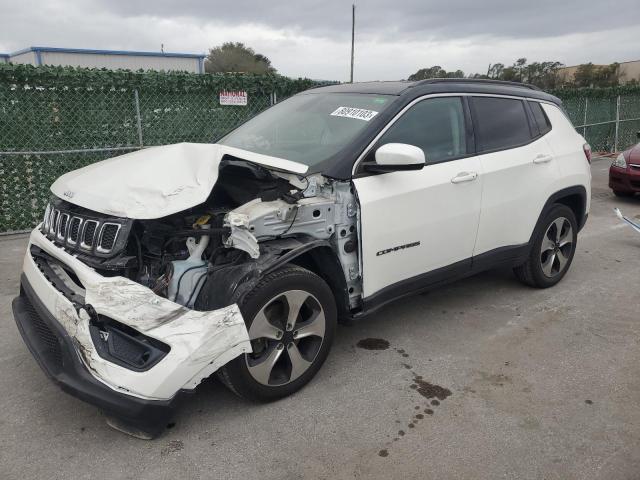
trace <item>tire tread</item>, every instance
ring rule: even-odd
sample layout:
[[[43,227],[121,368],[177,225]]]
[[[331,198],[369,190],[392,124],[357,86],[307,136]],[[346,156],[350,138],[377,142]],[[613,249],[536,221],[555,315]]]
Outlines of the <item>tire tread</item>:
[[[262,279],[248,292],[236,301],[241,310],[251,299],[260,294],[262,290],[272,283],[277,281],[282,278],[294,274],[307,276],[315,281],[319,280],[324,283],[324,281],[316,274],[308,270],[293,264],[287,264],[281,268],[268,274]],[[256,400],[253,395],[245,393],[246,389],[239,385],[233,374],[230,374],[229,363],[218,370],[217,375],[222,384],[237,396],[246,400]],[[274,400],[279,397],[273,397]]]
[[[540,279],[540,272],[535,272],[539,262],[538,253],[538,243],[540,236],[544,231],[548,225],[550,219],[561,214],[572,221],[572,225],[577,236],[577,223],[574,212],[567,206],[563,204],[556,203],[541,215],[537,223],[532,236],[532,242],[529,255],[527,259],[524,263],[513,268],[513,271],[517,279],[524,284],[536,288],[547,288],[552,286],[561,280],[569,269],[578,245],[574,245],[574,250],[569,264],[559,278],[551,282]]]

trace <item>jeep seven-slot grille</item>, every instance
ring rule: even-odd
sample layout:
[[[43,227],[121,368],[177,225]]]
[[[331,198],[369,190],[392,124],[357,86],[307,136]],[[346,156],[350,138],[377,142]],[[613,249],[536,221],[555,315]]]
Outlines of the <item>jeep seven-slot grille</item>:
[[[78,217],[73,217],[69,224],[68,230],[67,241],[72,245],[76,245],[78,241],[80,230],[83,220]]]
[[[82,212],[78,213],[72,206],[69,210],[60,207],[65,205],[52,204],[47,209],[42,229],[43,233],[56,244],[66,247],[80,250],[90,254],[107,255],[117,253],[116,248],[122,249],[124,241],[118,241],[124,232],[122,228],[127,220],[115,217],[97,218],[86,217]]]
[[[92,220],[85,221],[85,228],[83,234],[83,240],[81,246],[84,247],[92,248],[94,244],[95,236],[98,224],[97,222]]]
[[[100,251],[112,251],[120,226],[117,224],[109,223],[105,223],[102,228],[100,236],[99,247]]]

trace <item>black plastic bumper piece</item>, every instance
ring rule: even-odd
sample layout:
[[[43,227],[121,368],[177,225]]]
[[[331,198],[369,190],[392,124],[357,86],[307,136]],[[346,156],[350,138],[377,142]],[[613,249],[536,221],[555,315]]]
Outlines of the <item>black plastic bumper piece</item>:
[[[28,348],[42,369],[50,379],[61,387],[63,391],[86,402],[93,404],[105,411],[108,415],[117,419],[121,425],[126,425],[131,432],[136,431],[145,434],[147,438],[152,438],[160,434],[166,426],[174,411],[180,395],[166,401],[150,401],[117,392],[94,378],[80,358],[73,341],[66,331],[44,306],[23,274],[21,280],[20,295],[12,301],[13,314],[19,330]]]

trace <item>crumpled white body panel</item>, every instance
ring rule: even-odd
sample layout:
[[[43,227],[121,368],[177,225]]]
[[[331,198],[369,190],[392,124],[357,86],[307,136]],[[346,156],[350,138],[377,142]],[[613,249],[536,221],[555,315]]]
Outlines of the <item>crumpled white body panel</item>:
[[[218,144],[179,143],[170,145],[149,148],[108,159],[65,174],[58,178],[51,187],[51,191],[58,197],[85,208],[105,214],[136,219],[156,219],[179,212],[202,203],[207,199],[217,180],[219,165],[225,155],[229,155],[272,168],[304,175],[308,169],[306,165],[275,157],[259,154],[236,148]]]
[[[142,398],[156,400],[170,399],[181,389],[193,389],[205,378],[237,356],[251,351],[248,333],[240,311],[235,304],[215,311],[205,312],[191,310],[154,294],[150,289],[123,277],[103,277],[68,253],[53,244],[36,229],[31,233],[30,246],[35,244],[71,268],[85,287],[85,303],[93,306],[98,313],[108,316],[170,346],[171,350],[159,363],[146,372],[136,372],[114,364],[100,357],[95,350],[89,331],[89,317],[84,309],[78,314],[71,303],[43,276],[33,260],[28,249],[24,261],[24,272],[39,298],[73,339],[79,356],[95,378],[117,391]]]

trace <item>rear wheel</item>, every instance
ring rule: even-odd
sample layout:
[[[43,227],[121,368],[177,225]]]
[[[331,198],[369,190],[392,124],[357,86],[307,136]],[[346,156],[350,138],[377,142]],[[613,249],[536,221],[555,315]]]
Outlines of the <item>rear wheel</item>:
[[[335,331],[337,319],[335,301],[330,289],[322,279],[308,270],[295,266],[288,266],[267,276],[238,303],[247,325],[253,352],[236,358],[220,370],[220,378],[233,392],[247,399],[258,401],[270,401],[289,395],[300,389],[314,377],[328,355]]]
[[[533,244],[527,261],[513,270],[519,280],[528,285],[539,288],[547,288],[556,284],[564,277],[572,262],[576,247],[578,229],[574,213],[570,208],[564,205],[555,205],[538,224],[534,233]]]

